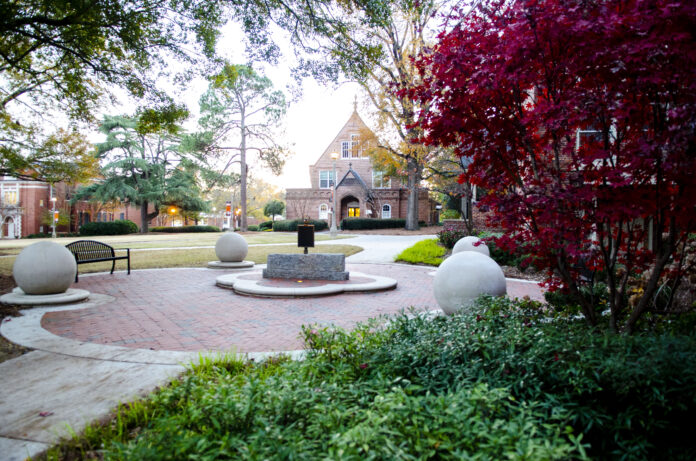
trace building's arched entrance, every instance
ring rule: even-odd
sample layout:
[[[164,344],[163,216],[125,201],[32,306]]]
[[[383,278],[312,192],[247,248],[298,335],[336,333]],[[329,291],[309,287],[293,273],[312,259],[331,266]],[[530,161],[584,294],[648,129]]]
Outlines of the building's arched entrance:
[[[350,218],[357,217],[361,217],[361,212],[359,200],[355,196],[349,195],[341,199],[339,221],[347,217]]]
[[[12,217],[7,217],[4,221],[2,225],[2,235],[6,238],[16,238],[15,231],[15,223]]]

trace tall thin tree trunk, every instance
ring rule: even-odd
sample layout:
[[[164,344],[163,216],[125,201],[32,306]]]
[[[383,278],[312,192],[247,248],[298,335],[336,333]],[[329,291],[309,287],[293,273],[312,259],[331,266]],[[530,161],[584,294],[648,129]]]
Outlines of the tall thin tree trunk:
[[[418,212],[419,172],[418,163],[415,158],[410,157],[407,162],[408,174],[408,185],[407,183],[408,193],[407,216],[405,230],[419,230],[418,217]]]
[[[244,232],[248,231],[247,220],[247,176],[246,153],[246,141],[245,122],[244,111],[241,112],[241,139],[240,160],[241,168],[240,191],[241,211],[240,230]]]

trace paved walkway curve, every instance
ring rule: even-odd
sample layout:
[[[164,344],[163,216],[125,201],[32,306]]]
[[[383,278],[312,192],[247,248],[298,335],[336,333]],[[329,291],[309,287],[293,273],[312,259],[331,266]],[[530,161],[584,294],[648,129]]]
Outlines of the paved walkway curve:
[[[396,290],[366,294],[344,294],[330,297],[281,300],[242,297],[214,285],[215,278],[225,271],[209,269],[163,269],[134,271],[130,277],[123,273],[85,274],[77,285],[94,293],[88,302],[78,305],[27,310],[22,317],[4,319],[0,331],[9,340],[37,350],[0,364],[0,461],[22,459],[41,451],[72,430],[79,432],[91,421],[104,416],[118,404],[146,394],[176,376],[203,351],[236,349],[260,358],[272,351],[288,351],[297,356],[301,355],[300,325],[309,323],[332,324],[349,327],[360,321],[377,315],[394,313],[410,305],[425,310],[439,310],[432,295],[432,268],[382,263],[415,242],[432,236],[419,236],[391,239],[380,236],[361,236],[349,242],[372,248],[347,258],[349,269],[397,278],[399,284]],[[513,296],[542,296],[537,284],[523,281],[508,281],[508,293]],[[355,264],[365,260],[372,260],[370,264]]]

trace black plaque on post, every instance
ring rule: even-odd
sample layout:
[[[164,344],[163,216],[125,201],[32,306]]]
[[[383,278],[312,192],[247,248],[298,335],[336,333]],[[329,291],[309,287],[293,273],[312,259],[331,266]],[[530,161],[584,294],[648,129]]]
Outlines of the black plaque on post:
[[[304,254],[308,254],[308,247],[314,247],[314,224],[299,224],[298,227],[298,247],[304,247]]]

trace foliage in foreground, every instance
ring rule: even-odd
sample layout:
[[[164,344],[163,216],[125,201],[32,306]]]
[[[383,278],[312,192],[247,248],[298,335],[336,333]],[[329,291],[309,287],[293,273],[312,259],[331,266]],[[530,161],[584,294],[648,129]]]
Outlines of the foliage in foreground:
[[[90,428],[84,437],[64,443],[63,451],[82,456],[102,447],[104,459],[268,458],[327,459],[525,458],[529,459],[646,458],[693,459],[696,453],[690,438],[696,428],[691,415],[696,408],[696,336],[671,334],[622,336],[595,333],[582,322],[545,320],[524,309],[536,306],[491,298],[482,302],[475,314],[433,318],[404,315],[360,325],[350,334],[339,329],[306,327],[303,331],[309,354],[303,362],[276,360],[255,364],[233,359],[207,360],[146,401],[118,409],[118,416],[103,428]]]
[[[438,266],[444,261],[442,257],[446,253],[446,249],[438,244],[436,239],[428,239],[416,243],[402,252],[396,257],[396,261],[401,261],[414,264],[424,264]]]

